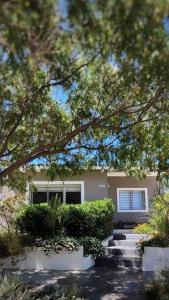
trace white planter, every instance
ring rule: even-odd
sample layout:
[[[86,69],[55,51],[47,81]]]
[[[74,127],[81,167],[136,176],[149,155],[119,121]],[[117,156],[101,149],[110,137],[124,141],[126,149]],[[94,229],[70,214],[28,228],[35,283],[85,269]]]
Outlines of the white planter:
[[[12,263],[12,261],[11,257],[6,258],[4,259],[0,259],[0,266],[1,268],[5,268],[25,270],[34,270],[32,269],[41,270],[45,270],[43,269],[50,270],[86,270],[94,265],[95,263],[94,259],[90,255],[86,257],[83,256],[83,246],[80,246],[78,250],[79,251],[74,251],[71,253],[65,252],[67,251],[62,251],[61,253],[57,254],[54,252],[49,255],[46,255],[40,247],[29,248],[25,249],[25,253],[14,257],[14,263]]]
[[[166,267],[169,267],[169,247],[165,248],[155,247],[145,247],[144,249],[144,253],[142,259],[142,270],[145,271],[150,271],[159,272]]]

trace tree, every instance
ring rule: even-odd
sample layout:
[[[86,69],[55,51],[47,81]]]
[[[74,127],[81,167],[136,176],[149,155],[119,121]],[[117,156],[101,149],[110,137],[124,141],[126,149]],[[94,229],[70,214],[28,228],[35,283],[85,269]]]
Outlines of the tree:
[[[73,0],[57,2],[53,0],[23,1],[1,1],[0,32],[0,135],[1,139],[0,152],[0,184],[20,185],[20,167],[32,168],[34,162],[40,162],[49,166],[49,173],[53,178],[57,173],[61,175],[67,171],[76,172],[84,168],[89,168],[94,165],[119,167],[125,170],[168,170],[168,152],[169,138],[168,123],[169,101],[169,48],[168,21],[169,4],[167,0],[162,2],[147,0],[108,1],[99,0],[91,1],[79,0],[78,2]]]

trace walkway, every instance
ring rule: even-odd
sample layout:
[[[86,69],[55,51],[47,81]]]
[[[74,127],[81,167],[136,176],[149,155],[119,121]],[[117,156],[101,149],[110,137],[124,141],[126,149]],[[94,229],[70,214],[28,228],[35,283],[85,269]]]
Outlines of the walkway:
[[[144,289],[142,277],[142,272],[138,270],[132,269],[122,269],[112,266],[109,262],[103,266],[98,266],[86,271],[82,272],[58,271],[21,271],[13,271],[9,273],[21,276],[22,282],[29,284],[36,289],[40,289],[47,285],[57,284],[71,287],[74,286],[78,287],[85,299],[96,300],[146,300]]]

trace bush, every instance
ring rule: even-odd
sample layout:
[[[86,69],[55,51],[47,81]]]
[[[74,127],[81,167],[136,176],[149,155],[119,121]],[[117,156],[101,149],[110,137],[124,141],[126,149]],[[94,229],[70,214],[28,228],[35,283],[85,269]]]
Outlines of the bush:
[[[147,299],[152,300],[168,300],[169,298],[169,269],[165,268],[167,269],[162,270],[160,274],[154,279],[147,289],[146,293],[147,295]]]
[[[9,277],[9,279],[6,275],[5,277],[0,279],[0,300],[76,300],[81,300],[83,299],[79,296],[79,292],[78,289],[74,287],[68,288],[57,286],[51,286],[45,287],[42,291],[38,292],[31,293],[21,282],[17,277]]]
[[[23,242],[21,237],[15,232],[1,231],[0,234],[0,257],[3,258],[10,256],[12,256],[20,254],[23,250]]]
[[[140,246],[143,253],[144,251],[144,247],[169,247],[169,235],[155,234],[157,235],[152,236],[152,238],[148,240],[141,240],[140,242]]]
[[[28,291],[16,277],[13,277],[9,278],[5,276],[5,277],[0,279],[0,299],[5,300],[31,300],[32,298],[30,295],[30,293]]]
[[[114,206],[113,208],[112,200],[105,199],[107,200],[99,200],[88,202],[83,203],[85,204],[67,205],[62,205],[62,213],[63,225],[67,234],[74,237],[80,237],[91,236],[99,238],[103,238],[108,235],[112,232],[113,224]]]
[[[139,234],[151,234],[153,233],[153,229],[151,225],[148,223],[141,223],[143,224],[138,224],[134,229],[134,233]]]
[[[162,234],[168,234],[169,236],[169,193],[165,193],[167,194],[159,195],[154,199],[153,204],[153,211],[150,217],[150,224],[154,230],[154,231],[158,232]]]
[[[17,230],[18,228],[21,233],[27,233],[33,236],[49,236],[53,235],[58,232],[61,228],[60,222],[60,218],[58,210],[52,208],[46,204],[36,204],[34,205],[29,205],[20,211],[16,218],[16,224]]]
[[[81,245],[83,245],[84,249],[84,256],[87,256],[91,254],[95,260],[96,259],[102,257],[104,254],[104,247],[102,245],[101,241],[96,238],[90,237],[83,237],[85,238],[81,238],[78,240]]]
[[[113,224],[113,219],[114,209],[111,200],[96,200],[98,201],[86,202],[84,204],[68,205],[62,205],[56,208],[55,207],[51,207],[46,204],[29,205],[24,208],[17,216],[16,221],[16,225],[21,233],[27,233],[33,236],[40,237],[50,237],[60,233],[61,230],[65,230],[68,236],[76,237],[93,236],[98,238],[102,238],[108,235],[112,232]]]

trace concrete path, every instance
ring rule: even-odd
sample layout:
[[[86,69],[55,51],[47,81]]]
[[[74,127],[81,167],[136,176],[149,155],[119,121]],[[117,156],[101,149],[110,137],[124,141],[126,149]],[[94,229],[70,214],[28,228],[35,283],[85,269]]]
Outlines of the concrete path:
[[[40,289],[47,285],[53,285],[57,284],[71,287],[75,286],[79,288],[83,297],[90,300],[144,300],[146,299],[143,282],[142,272],[137,270],[131,269],[122,269],[113,267],[109,264],[104,266],[98,266],[86,271],[81,272],[59,271],[7,271],[11,274],[20,276],[23,282],[28,284],[32,286],[34,290]]]

